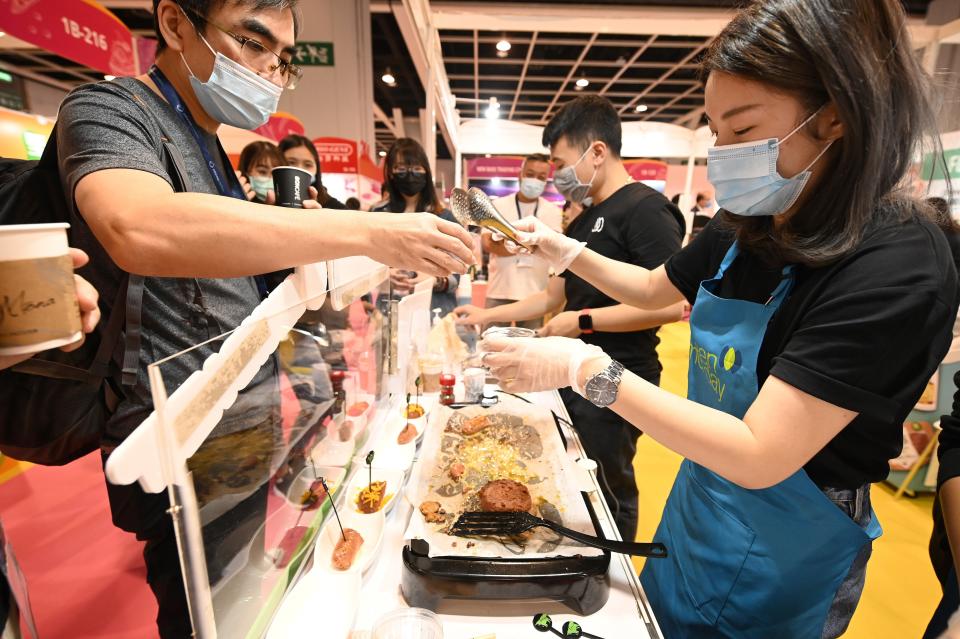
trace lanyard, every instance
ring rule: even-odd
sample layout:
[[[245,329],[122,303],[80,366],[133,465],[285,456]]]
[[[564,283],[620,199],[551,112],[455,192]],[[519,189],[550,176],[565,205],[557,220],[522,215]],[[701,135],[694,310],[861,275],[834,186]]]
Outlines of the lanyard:
[[[213,159],[194,119],[173,86],[158,67],[154,66],[149,70],[149,75],[163,95],[167,101],[184,121],[201,152],[208,169],[217,187],[219,193],[223,196],[247,200],[242,188],[236,178],[232,180],[222,174],[219,168]],[[268,293],[265,278],[261,275],[254,276],[260,298],[265,299]],[[221,151],[225,167],[229,165]]]
[[[522,219],[523,215],[520,208],[520,204],[518,194],[515,194],[515,202],[516,208],[518,215],[518,220]],[[534,209],[533,215],[536,219],[539,206],[539,198],[538,198]]]
[[[228,177],[223,175],[210,154],[209,150],[199,131],[199,128],[180,97],[169,81],[158,67],[154,66],[149,70],[149,75],[168,102],[187,125],[188,129],[195,140],[203,156],[208,169],[216,184],[219,193],[224,196],[246,200],[244,193],[236,179],[231,181]]]

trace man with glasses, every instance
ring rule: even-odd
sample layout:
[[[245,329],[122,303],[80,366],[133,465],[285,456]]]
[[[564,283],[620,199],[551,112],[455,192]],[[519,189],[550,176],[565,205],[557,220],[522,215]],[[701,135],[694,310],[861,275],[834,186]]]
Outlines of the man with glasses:
[[[140,308],[140,349],[126,376],[116,373],[110,383],[122,398],[106,426],[102,447],[107,455],[151,413],[152,405],[146,366],[238,326],[262,299],[254,275],[350,255],[367,255],[383,263],[444,277],[473,263],[468,232],[433,215],[397,215],[320,211],[310,214],[251,203],[252,190],[232,169],[215,133],[221,123],[253,130],[274,112],[283,89],[294,89],[302,73],[291,63],[297,27],[296,0],[154,0],[155,27],[159,43],[156,64],[146,75],[79,87],[62,102],[56,129],[61,181],[73,211],[72,243],[90,253],[91,263],[83,273],[100,292],[104,318],[122,298],[115,293],[126,286],[126,272],[145,276],[139,306],[126,299],[126,308]],[[148,581],[159,602],[158,625],[162,637],[190,637],[191,628],[166,494],[146,494],[137,486],[108,486],[115,524],[144,540]],[[200,348],[192,359],[174,358],[163,370],[168,389],[172,391],[210,351]],[[170,158],[179,155],[184,176]],[[320,208],[312,199],[304,207]]]

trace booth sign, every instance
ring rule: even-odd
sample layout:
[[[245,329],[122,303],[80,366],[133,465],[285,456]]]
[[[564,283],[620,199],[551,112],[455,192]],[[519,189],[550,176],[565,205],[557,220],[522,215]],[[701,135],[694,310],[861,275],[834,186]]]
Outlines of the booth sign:
[[[0,0],[0,24],[5,32],[30,44],[111,75],[130,76],[137,74],[136,56],[133,36],[127,28],[115,15],[93,0],[76,0],[68,2],[61,0]]]

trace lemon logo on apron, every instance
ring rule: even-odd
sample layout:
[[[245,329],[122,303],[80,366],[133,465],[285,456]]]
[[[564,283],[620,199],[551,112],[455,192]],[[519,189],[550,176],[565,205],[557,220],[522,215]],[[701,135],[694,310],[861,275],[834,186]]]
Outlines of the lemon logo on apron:
[[[724,370],[731,373],[735,373],[742,365],[742,359],[741,354],[732,347],[728,347],[724,348],[722,354],[722,363]]]

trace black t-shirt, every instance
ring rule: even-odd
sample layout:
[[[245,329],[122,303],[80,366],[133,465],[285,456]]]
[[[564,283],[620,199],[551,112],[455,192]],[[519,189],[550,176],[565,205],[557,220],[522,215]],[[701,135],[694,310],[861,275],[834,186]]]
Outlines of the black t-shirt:
[[[887,477],[889,460],[899,455],[902,445],[902,424],[950,346],[952,325],[958,309],[957,275],[949,248],[941,231],[931,222],[915,220],[870,231],[856,251],[832,264],[816,268],[797,267],[797,285],[771,321],[761,346],[757,374],[760,387],[769,374],[809,394],[860,414],[804,466],[811,479],[821,487],[852,488]],[[733,239],[732,232],[723,225],[721,213],[681,252],[666,263],[669,280],[693,303],[702,280],[714,277]],[[719,296],[765,303],[781,278],[781,268],[773,268],[744,250],[727,271],[719,287]]]
[[[641,183],[630,183],[621,188],[603,202],[585,209],[567,228],[566,235],[587,244],[588,248],[606,257],[651,269],[657,268],[680,249],[685,226],[681,212],[660,193]],[[601,347],[610,356],[641,377],[650,378],[658,376],[662,368],[656,352],[658,343],[657,328],[640,331],[615,333],[601,332],[580,336],[583,341]],[[616,301],[572,273],[567,272],[562,275],[565,282],[566,310],[596,309],[616,305]]]

